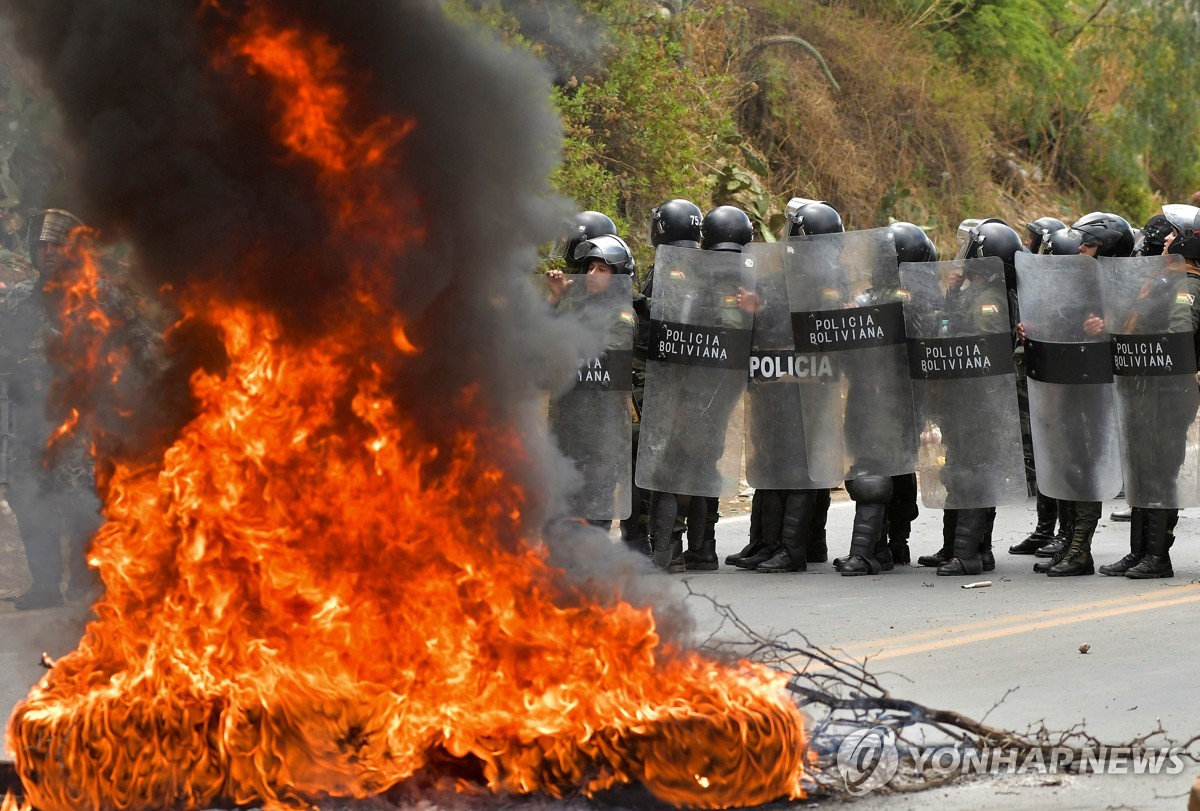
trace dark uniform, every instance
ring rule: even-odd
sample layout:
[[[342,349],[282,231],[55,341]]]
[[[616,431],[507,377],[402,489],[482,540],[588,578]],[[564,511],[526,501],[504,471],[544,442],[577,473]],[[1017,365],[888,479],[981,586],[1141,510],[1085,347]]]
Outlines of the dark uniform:
[[[1131,456],[1132,467],[1154,477],[1141,485],[1152,493],[1169,493],[1173,491],[1179,470],[1186,457],[1187,433],[1195,418],[1195,411],[1185,412],[1168,407],[1162,410],[1171,415],[1173,424],[1164,424],[1159,416],[1161,411],[1148,402],[1145,408],[1134,409],[1132,416],[1144,418],[1148,422],[1137,435],[1158,437],[1158,442],[1127,442],[1127,451]],[[1133,507],[1131,512],[1130,531],[1130,553],[1114,563],[1098,567],[1100,574],[1138,579],[1174,576],[1168,552],[1174,541],[1174,529],[1178,522],[1179,509]],[[1189,261],[1186,277],[1186,301],[1146,297],[1146,304],[1135,307],[1127,322],[1115,330],[1120,333],[1135,332],[1134,320],[1145,317],[1151,324],[1167,321],[1169,333],[1191,333],[1194,349],[1200,359],[1200,268]],[[1186,401],[1188,392],[1164,391],[1162,387],[1195,389],[1195,377],[1179,376],[1145,381],[1139,393],[1142,398],[1153,398],[1165,393],[1173,402]],[[1144,312],[1145,306],[1170,307],[1168,317]]]
[[[947,509],[943,511],[943,545],[949,548],[950,558],[938,567],[938,575],[972,575],[995,569],[994,557],[991,552],[991,534],[996,516],[996,507],[966,509]],[[950,320],[953,334],[993,334],[1007,332],[1015,322],[1006,322],[1000,314],[1006,304],[1012,305],[1012,295],[1007,302],[1002,299],[1002,288],[986,284],[971,284],[947,292],[945,313]],[[965,425],[948,422],[941,427],[946,448],[945,484],[948,492],[953,491],[955,482],[951,472],[957,468],[986,467],[988,449],[973,440]],[[991,416],[984,410],[977,415],[980,422],[987,423],[1000,420],[999,415]],[[978,404],[983,410],[989,404]]]
[[[560,448],[566,456],[574,461],[584,477],[584,488],[576,497],[573,514],[585,516],[611,515],[617,486],[627,486],[613,480],[614,468],[621,467],[614,460],[614,455],[597,446],[611,441],[613,437],[623,437],[632,412],[627,399],[618,400],[607,395],[598,398],[594,385],[577,384],[575,388],[550,403],[549,420]],[[614,361],[621,353],[628,353],[638,329],[638,321],[624,290],[614,286],[605,292],[565,297],[558,309],[560,313],[606,329],[604,369],[611,364],[613,372],[628,371],[626,365]],[[603,389],[612,386],[613,392],[628,390],[632,379],[600,385]],[[607,530],[612,519],[592,518],[589,523]],[[586,281],[581,278],[576,284],[585,285]]]
[[[637,319],[637,331],[634,339],[632,361],[632,404],[633,412],[632,443],[633,465],[631,486],[632,490],[632,511],[630,517],[620,522],[621,538],[633,551],[649,555],[651,551],[649,536],[650,492],[636,485],[636,464],[645,387],[646,365],[649,345],[650,297],[652,290],[652,270],[643,291],[634,293],[632,307]]]

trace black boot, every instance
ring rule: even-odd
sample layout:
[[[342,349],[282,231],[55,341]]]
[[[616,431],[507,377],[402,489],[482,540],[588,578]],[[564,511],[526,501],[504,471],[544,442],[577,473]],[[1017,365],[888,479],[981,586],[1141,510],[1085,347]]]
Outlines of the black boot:
[[[1054,566],[1059,564],[1065,555],[1069,546],[1075,520],[1073,502],[1058,500],[1059,529],[1054,542],[1035,553],[1039,557],[1048,549],[1052,547],[1059,547],[1052,557],[1037,563],[1032,567],[1035,573],[1047,574]]]
[[[743,558],[734,563],[737,568],[754,571],[761,563],[774,557],[781,549],[782,539],[784,499],[789,491],[779,490],[763,491],[761,525],[762,545],[755,554]]]
[[[883,570],[882,563],[874,557],[879,545],[879,538],[886,508],[885,504],[859,502],[856,506],[856,510],[849,554],[839,570],[842,575],[851,576],[878,574]]]
[[[885,528],[875,548],[875,557],[883,571],[890,571],[894,569],[895,565],[890,538],[886,528],[887,522],[885,518]],[[905,550],[907,553],[907,543],[905,543]]]
[[[957,511],[957,518],[955,522],[955,532],[952,549],[953,557],[945,563],[937,568],[937,575],[944,576],[979,575],[983,570],[983,563],[980,553],[980,546],[986,530],[987,516],[987,509],[962,509]]]
[[[759,564],[756,571],[772,573],[807,571],[807,531],[810,527],[812,514],[814,507],[814,496],[812,491],[796,490],[788,492],[784,507],[781,549],[773,557]]]
[[[831,494],[828,488],[814,491],[815,501],[812,520],[810,526],[809,543],[807,549],[807,558],[809,562],[823,563],[829,560],[826,526],[828,513],[831,503]]]
[[[1073,533],[1074,512],[1070,501],[1058,500],[1059,529],[1054,539],[1048,544],[1037,550],[1033,554],[1038,557],[1049,558],[1057,557],[1069,546]]]
[[[1074,525],[1071,542],[1058,563],[1052,566],[1046,574],[1051,577],[1094,575],[1094,564],[1091,552],[1092,539],[1101,513],[1102,502],[1073,502]]]
[[[1018,555],[1031,555],[1054,540],[1056,520],[1058,516],[1058,511],[1056,501],[1038,492],[1036,501],[1037,523],[1032,533],[1022,542],[1009,548],[1008,553]]]
[[[1146,509],[1145,556],[1125,573],[1126,577],[1136,579],[1173,578],[1174,574],[1169,554],[1169,541],[1168,537],[1169,527],[1172,522],[1173,514],[1177,515],[1178,510],[1156,509]]]
[[[685,527],[683,520],[690,497],[667,493],[656,493],[652,495],[651,530],[653,546],[653,560],[656,567],[671,572],[684,571],[685,567],[682,556],[682,535]]]
[[[697,497],[692,499],[692,507],[689,513],[688,530],[688,550],[683,553],[685,568],[689,571],[714,571],[718,569],[718,560],[715,549],[715,527],[719,519],[719,499],[715,497]]]
[[[638,497],[642,491],[635,489],[635,497],[633,501],[633,511],[630,517],[620,521],[620,537],[625,546],[631,551],[646,557],[652,556],[653,550],[649,532],[649,511],[648,504],[644,504]]]
[[[915,473],[891,476],[893,484],[893,495],[889,501],[887,515],[887,540],[890,557],[895,564],[906,565],[911,564],[911,554],[909,543],[912,522],[919,516],[917,482]]]
[[[763,515],[763,502],[769,491],[756,489],[752,497],[752,507],[750,517],[749,540],[746,546],[741,551],[727,556],[725,560],[726,565],[737,565],[738,561],[757,554],[765,548],[766,542],[762,531]]]
[[[918,557],[918,565],[924,567],[939,567],[949,561],[953,556],[953,544],[958,510],[943,510],[943,545],[937,552],[931,555],[926,555]]]
[[[980,555],[984,572],[994,571],[996,566],[992,542],[994,526],[996,515],[996,508],[992,507],[987,509],[985,513],[984,534],[979,547]]]
[[[892,481],[890,477],[871,475],[867,474],[846,482],[847,491],[855,501],[855,514],[849,555],[838,571],[844,576],[874,575],[883,571],[883,561],[878,560],[876,555],[881,543],[887,507],[892,491]]]
[[[1102,575],[1111,576],[1123,576],[1143,558],[1146,552],[1147,510],[1140,508],[1132,508],[1130,519],[1130,552],[1114,563],[1101,566],[1097,569]]]

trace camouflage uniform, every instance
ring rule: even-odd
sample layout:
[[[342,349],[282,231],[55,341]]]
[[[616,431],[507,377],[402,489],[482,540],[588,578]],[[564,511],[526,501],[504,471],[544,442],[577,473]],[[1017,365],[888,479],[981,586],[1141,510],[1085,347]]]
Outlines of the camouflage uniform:
[[[70,594],[87,591],[91,580],[83,552],[87,540],[99,525],[98,501],[95,495],[92,464],[81,442],[71,439],[50,459],[45,449],[54,427],[45,412],[52,375],[46,355],[46,339],[54,324],[40,281],[32,278],[14,285],[0,301],[0,373],[5,375],[15,415],[16,435],[10,450],[9,480],[6,497],[18,521],[33,584],[29,594],[46,596],[52,604],[59,598],[63,567],[60,540],[66,534],[69,546]]]

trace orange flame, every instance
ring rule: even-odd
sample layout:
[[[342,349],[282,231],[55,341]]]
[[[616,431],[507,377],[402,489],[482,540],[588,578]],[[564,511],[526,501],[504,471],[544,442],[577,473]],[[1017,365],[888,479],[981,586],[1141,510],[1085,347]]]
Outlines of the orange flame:
[[[11,793],[7,793],[0,802],[0,811],[31,811],[32,806],[27,803],[22,803]]]
[[[782,692],[785,676],[747,663],[725,666],[661,645],[650,613],[617,600],[602,606],[575,592],[547,562],[536,540],[519,535],[521,494],[486,459],[521,451],[515,437],[464,432],[433,475],[426,468],[440,453],[413,445],[377,368],[360,369],[361,347],[350,337],[331,348],[301,350],[282,344],[273,319],[247,310],[211,305],[205,311],[221,326],[231,363],[225,376],[197,373],[192,385],[202,411],[164,456],[161,470],[116,468],[92,558],[108,589],[78,650],[60,660],[14,715],[9,742],[31,800],[40,809],[204,807],[218,801],[275,804],[322,795],[366,797],[411,776],[439,753],[475,764],[494,791],[590,792],[641,781],[666,800],[719,808],[801,794],[801,717]],[[338,404],[349,395],[354,419],[346,423]]]
[[[214,325],[229,361],[220,371],[196,371],[190,382],[197,413],[155,464],[108,460],[103,524],[89,553],[107,588],[78,649],[59,660],[15,712],[7,736],[29,803],[41,810],[207,808],[219,803],[292,807],[325,798],[374,795],[420,772],[470,774],[496,792],[593,793],[636,782],[673,804],[717,808],[802,796],[805,771],[803,717],[784,692],[786,676],[749,662],[720,663],[662,642],[651,611],[582,591],[550,564],[538,538],[527,535],[528,498],[503,468],[526,453],[515,430],[487,424],[475,385],[449,394],[464,422],[454,441],[436,447],[423,440],[393,393],[405,359],[422,351],[395,317],[381,320],[383,270],[363,265],[351,275],[360,308],[318,343],[296,344],[266,308],[193,290],[179,293],[186,318]],[[396,253],[421,236],[420,227],[397,234],[395,213],[409,198],[372,213],[369,201],[392,194],[363,167],[393,161],[407,126],[382,118],[360,135],[348,131],[336,49],[320,37],[275,27],[251,13],[254,28],[234,48],[277,79],[283,143],[327,176],[328,205]],[[92,322],[86,267],[78,305],[67,309],[74,341],[101,348],[103,328]]]

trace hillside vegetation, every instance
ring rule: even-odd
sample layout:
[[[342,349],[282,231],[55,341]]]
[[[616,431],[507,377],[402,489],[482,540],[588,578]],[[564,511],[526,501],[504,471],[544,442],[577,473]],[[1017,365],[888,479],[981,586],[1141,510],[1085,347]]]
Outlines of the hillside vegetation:
[[[643,260],[649,257],[646,228],[652,206],[671,197],[688,197],[704,208],[731,202],[748,211],[764,239],[779,233],[786,199],[798,195],[831,200],[852,228],[873,227],[899,218],[927,227],[945,253],[958,221],[969,216],[999,216],[1016,225],[1047,213],[1067,220],[1094,209],[1114,210],[1139,225],[1163,202],[1184,200],[1200,186],[1200,0],[752,0],[736,4],[713,0],[579,0],[575,5],[545,0],[444,0],[449,14],[490,27],[517,47],[531,49],[549,64],[565,134],[562,164],[552,181],[581,207],[612,214]],[[29,67],[14,56],[0,18],[0,246],[19,251],[25,216],[63,186],[67,161],[50,104]]]
[[[563,117],[566,140],[556,186],[581,206],[610,213],[644,258],[649,211],[660,201],[683,195],[702,207],[731,202],[746,209],[766,239],[779,232],[783,206],[791,195],[828,199],[841,211],[850,228],[865,228],[905,219],[928,228],[945,252],[961,218],[998,215],[1016,226],[1047,213],[1068,220],[1094,209],[1117,211],[1139,225],[1163,202],[1186,200],[1200,185],[1200,3],[1195,0],[870,0],[757,0],[736,4],[704,0],[583,0],[573,16],[537,0],[473,7],[456,0],[456,12],[477,17],[547,60],[555,74],[554,101]]]

